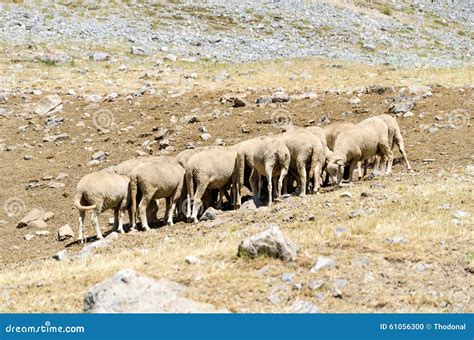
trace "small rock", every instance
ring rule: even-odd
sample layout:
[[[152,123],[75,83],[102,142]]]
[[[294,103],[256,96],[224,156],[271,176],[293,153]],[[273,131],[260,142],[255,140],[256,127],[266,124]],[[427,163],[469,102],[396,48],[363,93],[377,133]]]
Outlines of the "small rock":
[[[281,299],[276,295],[274,294],[270,294],[272,295],[267,296],[267,300],[274,305],[277,305],[281,303]]]
[[[102,52],[96,52],[92,54],[91,54],[89,58],[94,61],[106,61],[110,59],[110,55],[108,53]]]
[[[410,111],[407,112],[403,114],[403,118],[407,118],[415,116],[414,115],[414,113]]]
[[[312,290],[316,290],[320,288],[324,285],[324,281],[322,280],[313,280],[309,282],[308,287]]]
[[[348,281],[347,280],[342,278],[338,278],[337,280],[336,278],[335,285],[336,287],[341,288],[345,287],[348,283]]]
[[[105,160],[107,153],[103,151],[97,151],[92,155],[91,160],[96,160],[100,162],[101,161]]]
[[[55,135],[46,136],[43,138],[43,142],[54,142],[68,140],[70,139],[70,136],[66,133],[61,133],[63,134]]]
[[[352,97],[350,100],[350,104],[353,106],[357,106],[361,103],[361,99],[358,97]]]
[[[229,74],[225,71],[220,72],[218,75],[216,75],[213,80],[213,81],[217,82],[219,81],[223,81],[229,78]]]
[[[402,97],[397,97],[394,102],[390,105],[389,110],[390,113],[398,114],[399,113],[405,113],[410,111],[415,107],[415,103],[413,99],[409,97],[405,97],[401,96]]]
[[[298,300],[291,306],[290,311],[292,313],[303,313],[307,314],[316,313],[320,313],[320,309],[309,301],[302,300]]]
[[[43,220],[39,219],[32,221],[28,223],[28,227],[36,228],[41,229],[47,228],[49,226]]]
[[[282,281],[288,283],[292,282],[293,280],[293,275],[295,274],[291,273],[283,273],[281,277]]]
[[[334,229],[334,234],[338,237],[339,237],[348,232],[348,229],[346,227],[342,226],[339,226]]]
[[[271,226],[270,228],[263,232],[256,235],[252,236],[241,242],[238,249],[238,256],[249,256],[250,258],[254,258],[258,256],[263,255],[287,261],[295,261],[297,257],[297,249],[291,241],[287,240],[281,232],[278,226]]]
[[[186,263],[191,265],[200,263],[200,261],[197,257],[190,255],[185,257],[185,261]]]
[[[423,159],[422,162],[427,163],[432,163],[436,161],[436,159],[430,159],[432,158],[428,159]]]
[[[34,111],[34,113],[42,116],[52,114],[50,113],[56,112],[63,109],[63,102],[61,98],[57,95],[47,95],[49,96],[44,97],[37,105]]]
[[[234,108],[245,107],[246,105],[246,103],[242,100],[239,98],[232,98],[233,102],[233,106]]]
[[[36,235],[41,236],[47,236],[51,233],[47,230],[39,230],[35,232]]]
[[[352,264],[362,266],[360,267],[365,267],[369,265],[369,260],[368,260],[364,258],[357,257],[352,259]]]
[[[394,237],[386,239],[386,242],[390,244],[397,244],[402,245],[406,243],[405,238],[401,236],[396,236],[398,237]]]
[[[290,96],[285,92],[283,91],[279,91],[277,92],[276,92],[271,95],[271,99],[272,103],[280,103],[287,102],[290,100]]]
[[[216,209],[212,207],[209,207],[203,214],[200,219],[200,221],[204,221],[215,220],[217,217],[221,212],[221,211]]]
[[[315,273],[322,269],[329,268],[334,268],[336,264],[334,260],[330,258],[321,256],[319,256],[316,263],[315,264],[311,269],[310,271],[311,273]]]
[[[144,48],[135,46],[132,46],[131,49],[131,54],[136,55],[145,55],[147,54]]]
[[[59,261],[63,261],[67,259],[67,251],[65,250],[61,250],[63,251],[60,251],[51,257],[55,260]]]
[[[351,193],[346,191],[347,192],[342,192],[340,195],[341,198],[351,198],[352,196],[352,194]]]
[[[460,210],[458,210],[453,213],[453,217],[458,218],[456,219],[461,219],[465,217],[468,217],[470,214],[468,212]]]
[[[34,238],[35,235],[33,234],[25,234],[23,238],[25,239],[23,240],[29,241]]]
[[[50,211],[46,211],[48,212],[44,213],[43,217],[43,221],[46,222],[53,219],[55,216],[56,215],[52,212]]]
[[[58,229],[57,236],[57,240],[59,241],[63,241],[67,239],[72,238],[75,236],[73,231],[70,225],[68,224],[66,224],[64,225]]]
[[[33,209],[17,223],[17,228],[20,228],[25,227],[28,225],[32,222],[37,220],[41,220],[42,221],[44,213],[44,210],[35,208],[36,209]]]
[[[202,135],[200,136],[202,140],[207,141],[211,138],[211,135],[208,133],[202,133],[204,134],[200,134]]]

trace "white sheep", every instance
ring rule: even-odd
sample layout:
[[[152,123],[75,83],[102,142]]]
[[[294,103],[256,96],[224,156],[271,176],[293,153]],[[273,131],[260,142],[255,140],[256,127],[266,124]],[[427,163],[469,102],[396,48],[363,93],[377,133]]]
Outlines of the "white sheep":
[[[377,118],[369,118],[357,124],[351,129],[340,133],[337,138],[334,144],[334,150],[328,159],[328,164],[326,170],[332,178],[334,183],[339,185],[342,180],[343,169],[345,165],[350,165],[349,170],[349,182],[352,181],[352,175],[355,168],[360,162],[365,161],[379,153],[383,155],[384,159],[389,159],[394,156],[389,146],[388,137],[388,127],[384,122]]]
[[[388,129],[388,137],[389,145],[392,151],[396,145],[401,153],[406,165],[408,171],[413,171],[409,163],[405,149],[404,142],[403,138],[401,134],[400,128],[396,120],[393,116],[386,114],[382,114],[374,117],[380,119],[387,125]],[[385,167],[390,174],[392,168],[393,158],[392,158],[386,163]],[[379,169],[380,156],[377,156],[377,160],[376,169]]]
[[[191,157],[186,164],[186,169],[187,205],[187,216],[188,220],[192,219],[197,224],[197,216],[199,211],[202,206],[202,197],[207,189],[219,189],[219,199],[218,206],[221,206],[225,190],[230,183],[235,191],[237,172],[237,166],[236,164],[237,154],[236,150],[229,147],[212,147],[196,154]],[[193,203],[191,211],[191,199]],[[197,188],[194,190],[194,185]]]
[[[182,193],[185,172],[183,167],[173,158],[169,157],[161,157],[157,160],[143,163],[134,168],[130,176],[131,203],[132,217],[132,229],[136,229],[137,194],[139,189],[142,195],[138,208],[142,224],[142,228],[146,230],[150,229],[148,225],[146,210],[150,202],[154,202],[158,207],[158,200],[162,198],[166,198],[166,206],[165,219],[168,225],[173,225],[173,215],[178,201]]]
[[[253,168],[252,173],[256,172],[259,176],[258,187],[258,197],[260,198],[263,181],[262,175],[266,177],[267,181],[268,197],[268,205],[271,206],[273,197],[272,182],[273,177],[278,176],[276,195],[277,199],[281,194],[283,180],[288,172],[290,161],[290,152],[284,143],[271,137],[267,137],[260,140],[256,141],[256,146],[253,153]]]
[[[321,170],[326,158],[326,149],[322,141],[319,137],[308,131],[300,130],[292,130],[276,136],[277,139],[281,141],[286,145],[290,152],[291,157],[290,166],[291,169],[296,169],[298,176],[298,180],[299,194],[303,196],[306,194],[307,179],[313,180],[312,187],[312,192],[317,192],[320,185]],[[309,174],[307,177],[307,164],[309,164]],[[286,183],[285,184],[285,193],[286,191]]]
[[[355,125],[355,124],[347,122],[337,122],[331,124],[323,128],[326,138],[327,146],[332,152],[334,149],[334,144],[337,137],[341,132],[346,131],[352,129]]]
[[[78,238],[83,244],[84,220],[86,211],[91,210],[93,222],[98,240],[103,238],[99,224],[99,217],[102,212],[108,209],[114,209],[114,229],[123,234],[123,214],[129,205],[130,201],[129,184],[130,180],[127,176],[116,174],[112,172],[102,170],[86,175],[78,182],[76,192],[74,199],[74,205],[80,211]]]

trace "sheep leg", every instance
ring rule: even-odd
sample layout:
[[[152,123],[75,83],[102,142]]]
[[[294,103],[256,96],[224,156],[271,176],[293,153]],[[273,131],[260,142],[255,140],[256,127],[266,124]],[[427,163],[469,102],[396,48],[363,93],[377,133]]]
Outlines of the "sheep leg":
[[[283,194],[286,195],[288,191],[288,177],[286,176],[284,176],[283,183]]]
[[[352,182],[353,173],[355,169],[356,166],[360,163],[358,159],[354,159],[351,163],[349,169],[349,177],[348,181],[349,183]]]
[[[223,187],[222,187],[217,190],[219,190],[218,201],[216,205],[216,208],[219,210],[221,210],[223,205],[223,200],[225,188]]]
[[[267,181],[268,199],[268,206],[270,206],[272,205],[273,195],[272,180],[271,171],[269,174],[267,171],[266,177]]]
[[[279,198],[281,196],[282,192],[282,186],[286,177],[286,176],[288,172],[288,167],[283,167],[280,172],[279,179],[278,178],[277,193],[277,198]]]
[[[374,167],[376,171],[379,171],[380,170],[380,166],[381,156],[377,154],[375,156],[375,167]]]
[[[198,223],[198,221],[197,217],[200,209],[202,205],[202,198],[204,194],[209,183],[209,179],[202,179],[198,177],[196,179],[196,189],[193,202],[192,216],[191,217],[194,223]]]
[[[170,209],[168,213],[167,224],[171,226],[175,225],[174,224],[173,221],[173,217],[176,206],[180,198],[182,189],[182,183],[180,183],[170,198],[171,202]]]
[[[362,178],[365,178],[367,174],[368,164],[368,160],[365,160],[363,165],[364,167],[363,175]]]
[[[92,217],[96,233],[96,235],[98,239],[102,239],[104,238],[101,232],[99,224],[99,214],[101,214],[97,211],[93,211],[92,213]]]
[[[111,230],[116,231],[118,227],[118,225],[119,211],[120,207],[116,207],[115,209],[114,207],[114,216],[113,229]]]
[[[306,183],[307,179],[306,172],[306,162],[303,160],[297,160],[296,165],[297,165],[297,169],[299,180],[299,196],[305,196],[306,192]]]
[[[83,236],[84,232],[84,225],[85,211],[81,210],[79,212],[79,222],[78,235],[78,239],[83,245],[85,240]]]
[[[150,198],[143,195],[142,199],[139,204],[138,209],[140,216],[142,224],[142,228],[146,231],[150,230],[150,228],[148,224],[147,215],[146,213],[147,207],[150,201]]]
[[[379,146],[379,148],[382,154],[383,154],[384,160],[388,158],[388,165],[385,174],[387,175],[391,174],[393,158],[393,154],[389,146],[385,143],[381,143]]]
[[[358,178],[360,181],[362,177],[362,173],[361,164],[363,162],[357,162],[358,174]]]
[[[257,195],[260,200],[261,196],[261,193],[263,185],[263,179],[261,175],[259,173],[258,175],[258,195]]]
[[[252,192],[252,195],[255,196],[257,195],[258,186],[259,176],[257,171],[253,170],[252,171],[250,175],[250,184]]]
[[[312,178],[313,180],[312,193],[316,193],[319,191],[320,183],[319,178],[320,180],[321,174],[321,166],[319,160],[316,164],[314,171],[313,178]]]
[[[124,233],[123,224],[123,219],[126,207],[121,207],[123,208],[119,209],[118,218],[118,232],[122,234]]]

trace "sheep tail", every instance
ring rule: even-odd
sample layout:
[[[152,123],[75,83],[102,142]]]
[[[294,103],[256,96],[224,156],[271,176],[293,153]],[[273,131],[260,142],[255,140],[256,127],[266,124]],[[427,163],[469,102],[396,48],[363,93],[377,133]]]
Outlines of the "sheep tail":
[[[76,208],[82,211],[95,209],[97,205],[83,206],[81,203],[82,198],[83,194],[82,192],[77,192],[75,195],[74,200],[74,204]]]

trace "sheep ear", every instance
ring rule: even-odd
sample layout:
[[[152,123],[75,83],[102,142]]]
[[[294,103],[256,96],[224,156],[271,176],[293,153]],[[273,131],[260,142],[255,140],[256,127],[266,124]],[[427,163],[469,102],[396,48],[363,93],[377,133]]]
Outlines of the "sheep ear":
[[[344,166],[344,165],[341,159],[340,159],[336,161],[336,164],[339,166]]]

